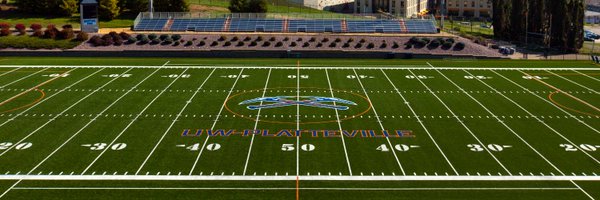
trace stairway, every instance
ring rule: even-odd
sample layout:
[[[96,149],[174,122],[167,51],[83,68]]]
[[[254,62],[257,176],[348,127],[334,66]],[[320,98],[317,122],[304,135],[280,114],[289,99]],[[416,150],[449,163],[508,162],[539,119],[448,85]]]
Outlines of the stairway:
[[[404,19],[400,19],[399,22],[401,28],[401,32],[406,33],[408,32]]]
[[[168,21],[167,21],[162,29],[162,31],[169,31],[171,28],[174,22],[174,19],[170,18],[169,17]]]
[[[346,19],[343,19],[341,23],[341,30],[343,33],[347,32],[347,24]]]
[[[227,17],[222,30],[224,32],[229,32],[231,21],[231,17]]]
[[[289,23],[288,19],[284,19],[283,24],[283,28],[282,32],[288,32],[288,23]]]

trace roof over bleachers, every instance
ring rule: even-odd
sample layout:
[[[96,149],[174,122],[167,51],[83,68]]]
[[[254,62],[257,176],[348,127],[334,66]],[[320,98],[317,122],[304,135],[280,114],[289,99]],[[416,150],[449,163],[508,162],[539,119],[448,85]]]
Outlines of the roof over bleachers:
[[[180,31],[215,32],[290,32],[324,33],[326,32],[335,33],[433,33],[437,33],[437,29],[435,20],[425,19],[398,19],[386,17],[372,16],[336,15],[327,16],[287,15],[276,15],[263,13],[235,14],[201,15],[190,13],[140,13],[135,21],[134,28],[135,31],[169,31],[176,32]]]

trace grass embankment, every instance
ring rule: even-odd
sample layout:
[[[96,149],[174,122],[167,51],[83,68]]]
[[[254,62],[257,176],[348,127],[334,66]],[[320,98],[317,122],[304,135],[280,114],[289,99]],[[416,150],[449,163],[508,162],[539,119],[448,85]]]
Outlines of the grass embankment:
[[[81,44],[81,41],[69,40],[65,40],[45,39],[37,37],[25,36],[7,36],[3,37],[0,37],[0,49],[7,48],[11,48],[24,49],[22,48],[31,49],[71,49]]]

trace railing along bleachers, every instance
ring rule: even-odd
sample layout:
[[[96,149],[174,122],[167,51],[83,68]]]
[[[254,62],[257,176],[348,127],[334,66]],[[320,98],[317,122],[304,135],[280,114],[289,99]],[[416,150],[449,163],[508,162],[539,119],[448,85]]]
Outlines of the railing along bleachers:
[[[316,19],[318,20],[312,19],[293,19],[289,21],[288,32],[299,32],[322,33],[327,32],[338,33],[342,33],[342,20],[324,20]]]
[[[348,32],[353,33],[401,33],[402,29],[398,20],[347,20],[347,26]]]
[[[230,21],[229,30],[231,32],[283,32],[283,25],[284,19],[253,19],[235,18]]]

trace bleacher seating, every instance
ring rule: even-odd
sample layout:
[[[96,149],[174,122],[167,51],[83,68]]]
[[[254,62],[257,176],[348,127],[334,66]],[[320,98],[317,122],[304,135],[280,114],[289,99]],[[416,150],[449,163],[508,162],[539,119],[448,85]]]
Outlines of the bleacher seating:
[[[141,19],[138,24],[133,28],[137,31],[186,31],[209,32],[292,32],[323,33],[327,32],[336,33],[437,33],[437,29],[434,21],[413,19],[399,20],[384,19],[366,20],[362,19],[358,20],[350,19],[345,20],[339,19],[291,19],[287,20],[283,19],[245,18],[210,18],[202,19],[173,19],[170,28],[166,25],[169,19]]]
[[[283,19],[256,19],[236,18],[232,18],[229,27],[229,32],[283,32]]]
[[[301,32],[322,33],[327,32],[338,33],[342,33],[342,20],[313,20],[309,19],[303,20],[291,19],[293,20],[289,20],[288,32]]]
[[[398,20],[348,20],[347,23],[348,32],[355,33],[401,33],[402,29]]]

